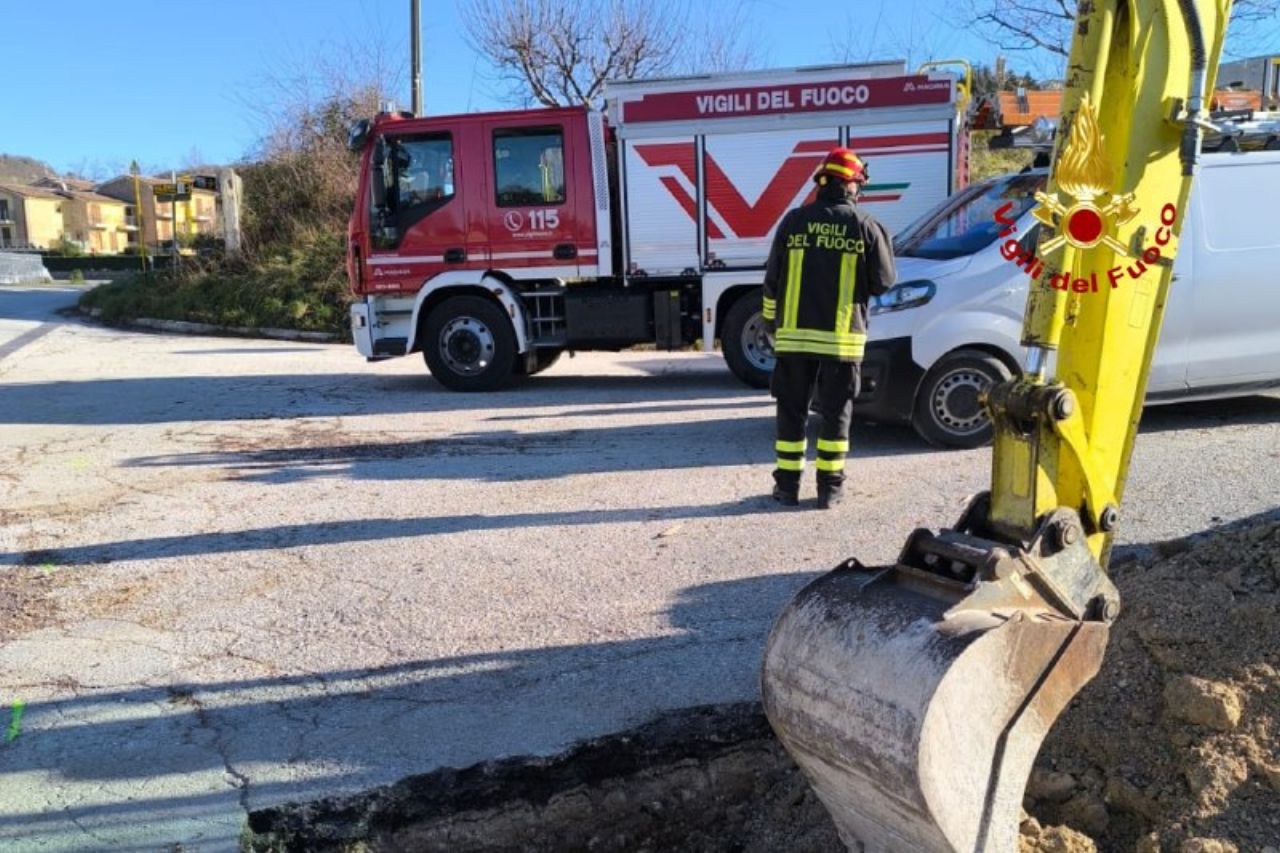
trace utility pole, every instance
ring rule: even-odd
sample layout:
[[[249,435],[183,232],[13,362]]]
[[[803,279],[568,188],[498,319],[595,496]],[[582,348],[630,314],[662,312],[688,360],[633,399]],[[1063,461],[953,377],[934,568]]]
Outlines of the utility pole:
[[[131,164],[130,169],[133,179],[135,194],[135,226],[138,237],[136,243],[140,259],[141,267],[144,279],[147,279],[149,249],[146,243],[146,235],[144,222],[142,214],[142,205],[140,187],[140,167],[135,159]]]
[[[177,228],[178,224],[177,213],[177,187],[176,172],[171,169],[171,182],[175,191],[172,197],[171,208],[172,221],[171,230],[171,236],[173,267],[172,271],[175,275],[179,268],[180,261]]]
[[[422,82],[420,0],[410,0],[411,6],[411,53],[412,75],[412,112],[415,117],[423,115]]]

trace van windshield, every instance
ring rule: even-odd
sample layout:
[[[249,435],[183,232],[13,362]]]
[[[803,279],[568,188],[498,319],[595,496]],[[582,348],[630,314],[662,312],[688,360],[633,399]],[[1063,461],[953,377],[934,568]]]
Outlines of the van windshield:
[[[898,256],[945,260],[972,255],[994,242],[1003,227],[995,221],[995,212],[1011,200],[1014,206],[1004,215],[1009,219],[1017,219],[1035,204],[1035,193],[1044,189],[1048,176],[1042,172],[1018,175],[977,184],[961,191],[902,231],[895,240],[895,252]]]

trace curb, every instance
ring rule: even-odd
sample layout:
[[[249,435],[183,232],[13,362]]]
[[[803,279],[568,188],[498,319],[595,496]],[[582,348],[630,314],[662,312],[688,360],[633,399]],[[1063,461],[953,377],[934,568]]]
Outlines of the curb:
[[[121,324],[127,327],[132,327],[181,334],[200,334],[263,338],[280,340],[325,343],[338,342],[340,336],[334,333],[271,328],[231,327],[196,322],[147,318],[137,318]],[[81,313],[94,318],[101,317],[101,309],[82,309]]]

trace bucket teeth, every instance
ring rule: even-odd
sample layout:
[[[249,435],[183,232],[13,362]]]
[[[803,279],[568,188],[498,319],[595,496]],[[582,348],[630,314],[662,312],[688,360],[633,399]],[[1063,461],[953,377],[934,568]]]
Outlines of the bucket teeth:
[[[897,568],[837,569],[807,586],[781,614],[768,640],[763,669],[764,709],[777,735],[807,776],[850,850],[956,853],[1014,853],[1025,782],[1044,735],[1073,695],[1098,672],[1109,630],[1105,623],[1069,619],[1049,608],[982,610],[896,581]]]

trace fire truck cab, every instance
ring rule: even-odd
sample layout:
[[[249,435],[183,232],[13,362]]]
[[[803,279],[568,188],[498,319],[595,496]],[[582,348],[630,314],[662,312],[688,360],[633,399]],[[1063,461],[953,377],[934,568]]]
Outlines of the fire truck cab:
[[[362,152],[358,194],[348,229],[348,273],[356,299],[350,310],[357,351],[372,361],[420,351],[435,379],[454,390],[490,390],[547,368],[565,350],[619,349],[643,343],[674,350],[698,342],[710,352],[718,339],[732,372],[753,386],[766,386],[773,362],[759,313],[763,271],[774,229],[784,213],[810,196],[816,164],[836,144],[854,145],[868,162],[872,180],[862,199],[893,232],[966,182],[962,88],[952,73],[907,74],[901,63],[610,84],[607,115],[585,108],[542,109],[418,118],[387,111],[353,129],[352,147]]]

